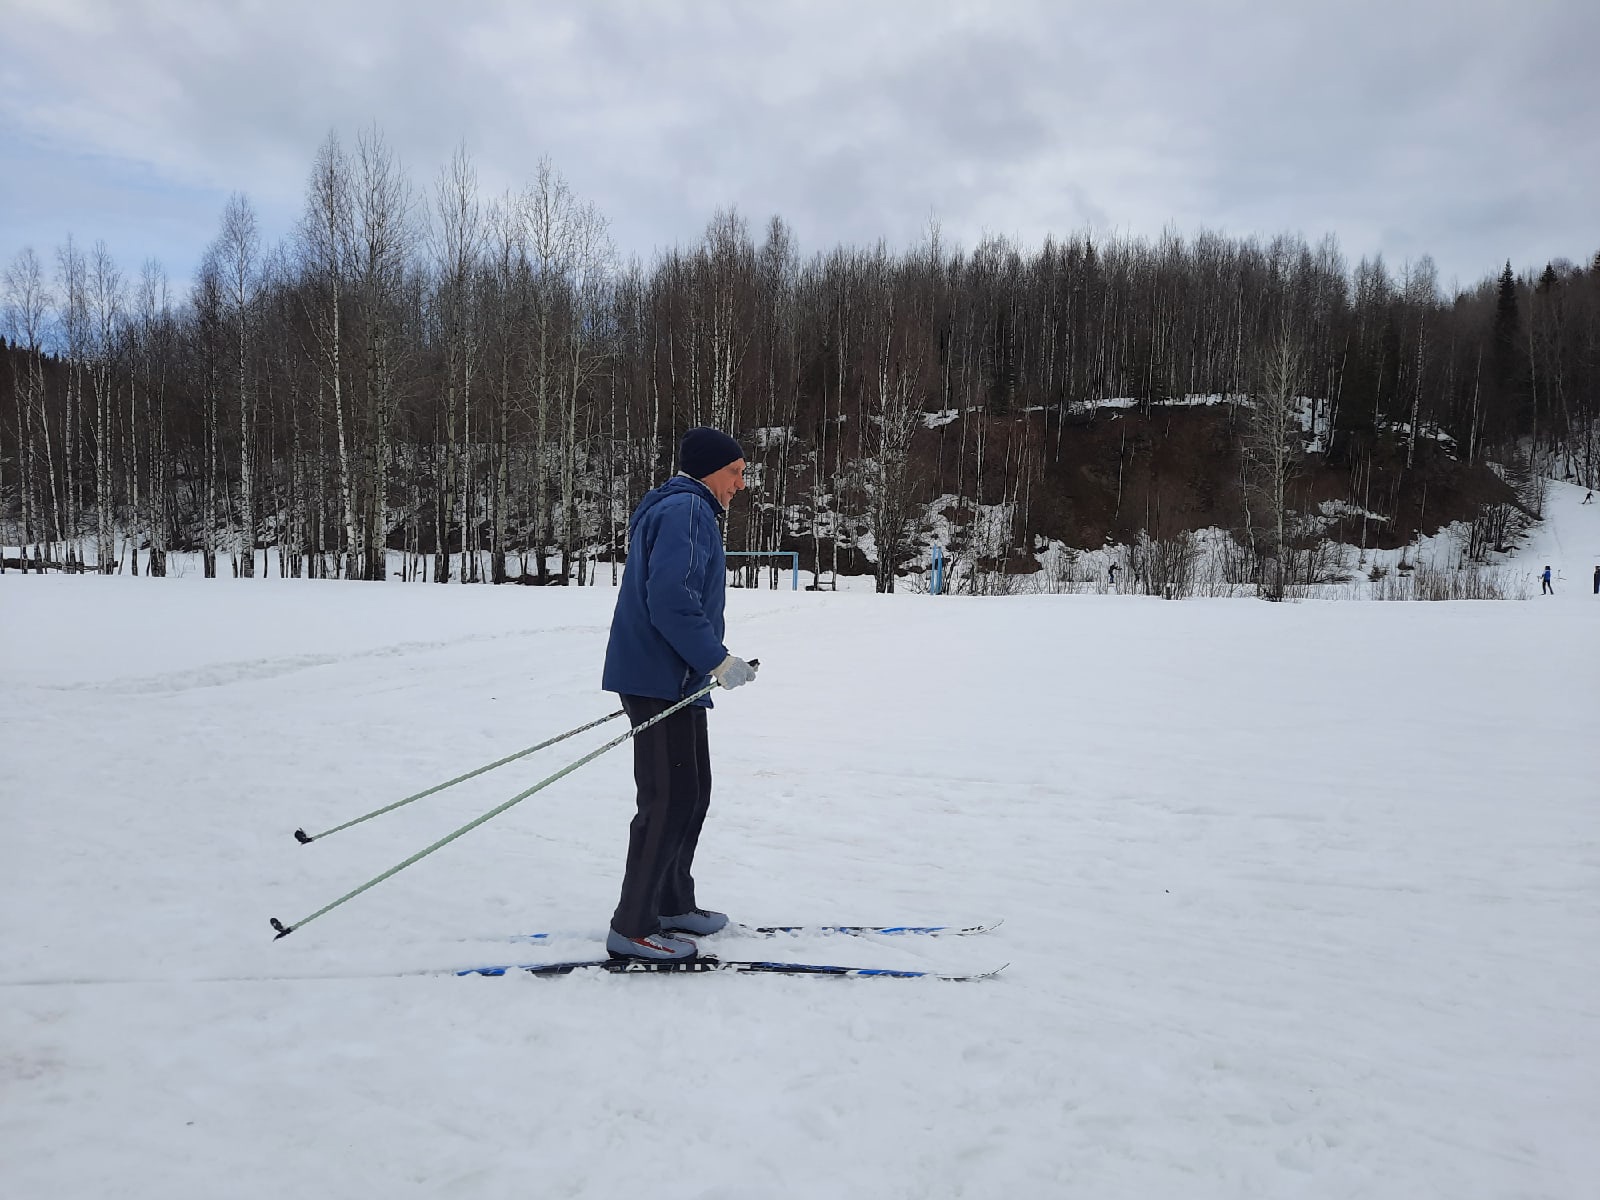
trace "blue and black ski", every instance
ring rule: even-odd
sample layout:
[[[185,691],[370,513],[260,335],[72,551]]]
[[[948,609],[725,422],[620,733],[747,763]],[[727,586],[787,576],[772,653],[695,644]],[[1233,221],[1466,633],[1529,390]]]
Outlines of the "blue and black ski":
[[[797,936],[820,934],[837,934],[853,936],[890,935],[964,936],[986,933],[998,927],[1002,922],[996,921],[991,923],[969,926],[937,925],[797,925],[751,926],[734,924],[714,935],[704,935],[712,938],[737,937],[757,937],[772,938],[784,935]],[[510,936],[507,940],[519,942],[548,940],[562,935],[551,931]]]
[[[1006,964],[994,969],[975,973],[949,974],[923,970],[849,967],[834,965],[764,961],[736,961],[704,956],[683,960],[600,959],[549,963],[491,965],[459,969],[454,972],[457,976],[479,975],[498,976],[519,972],[540,976],[559,976],[582,972],[602,972],[616,974],[691,974],[720,972],[845,977],[924,978],[964,982],[991,978],[1005,969]]]

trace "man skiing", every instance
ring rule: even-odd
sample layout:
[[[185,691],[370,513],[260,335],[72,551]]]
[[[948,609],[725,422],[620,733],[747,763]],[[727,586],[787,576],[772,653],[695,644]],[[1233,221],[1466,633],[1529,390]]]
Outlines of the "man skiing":
[[[1541,594],[1553,594],[1552,577],[1551,567],[1546,565],[1541,576],[1542,584]]]
[[[630,519],[628,555],[610,632],[601,686],[616,693],[635,728],[715,680],[727,689],[753,680],[756,668],[729,653],[723,643],[726,575],[720,516],[745,484],[743,451],[733,438],[714,428],[695,428],[685,434],[679,449],[679,473],[644,496]],[[633,737],[637,811],[631,825],[624,881],[606,943],[611,958],[669,960],[694,958],[697,944],[673,933],[708,935],[726,926],[726,915],[698,908],[690,869],[710,800],[711,774],[707,735],[707,696]]]

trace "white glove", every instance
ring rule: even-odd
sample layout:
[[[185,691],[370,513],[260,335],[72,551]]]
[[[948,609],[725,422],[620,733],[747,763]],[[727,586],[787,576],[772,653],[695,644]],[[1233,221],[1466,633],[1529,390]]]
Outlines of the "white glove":
[[[730,655],[709,673],[725,689],[735,688],[751,681],[756,677],[756,667],[737,657]]]

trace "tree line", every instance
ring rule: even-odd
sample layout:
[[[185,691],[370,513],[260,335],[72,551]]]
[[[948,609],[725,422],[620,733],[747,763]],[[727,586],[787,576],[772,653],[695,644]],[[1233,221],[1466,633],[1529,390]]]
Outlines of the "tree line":
[[[1240,436],[1277,503],[1255,550],[1268,558],[1284,546],[1283,449],[1348,465],[1354,499],[1380,440],[1400,441],[1408,467],[1419,438],[1447,439],[1466,463],[1530,457],[1545,470],[1594,485],[1600,368],[1600,253],[1585,267],[1557,260],[1532,273],[1503,272],[1448,298],[1428,257],[1393,268],[1376,255],[1349,267],[1334,237],[1068,237],[1029,248],[992,236],[968,250],[947,246],[936,223],[912,249],[840,247],[803,258],[781,217],[755,232],[738,212],[717,212],[698,243],[622,260],[601,216],[547,160],[520,191],[486,197],[465,150],[419,188],[375,128],[347,147],[333,134],[318,148],[294,235],[267,246],[247,198],[231,197],[194,281],[182,292],[153,261],[129,277],[107,246],[68,239],[48,259],[25,247],[6,266],[0,402],[0,515],[6,542],[61,565],[164,573],[172,550],[199,551],[206,573],[257,574],[274,555],[281,574],[383,579],[393,552],[435,581],[581,583],[597,563],[621,559],[631,504],[668,472],[680,432],[704,423],[730,430],[750,449],[751,503],[730,517],[731,547],[800,550],[821,576],[863,546],[883,589],[929,534],[929,506],[947,513],[952,547],[976,543],[997,506],[1010,515],[1000,542],[1027,545],[1029,498],[1107,399],[1153,408],[1192,395],[1220,395],[1259,414]]]

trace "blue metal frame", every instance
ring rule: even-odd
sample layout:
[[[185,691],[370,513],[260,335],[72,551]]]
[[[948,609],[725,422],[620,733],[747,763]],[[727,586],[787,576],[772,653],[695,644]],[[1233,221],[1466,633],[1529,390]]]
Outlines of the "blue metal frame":
[[[798,590],[798,552],[772,551],[749,551],[743,552],[725,551],[725,557],[751,556],[756,557],[789,557],[791,561],[791,568],[792,590]]]

